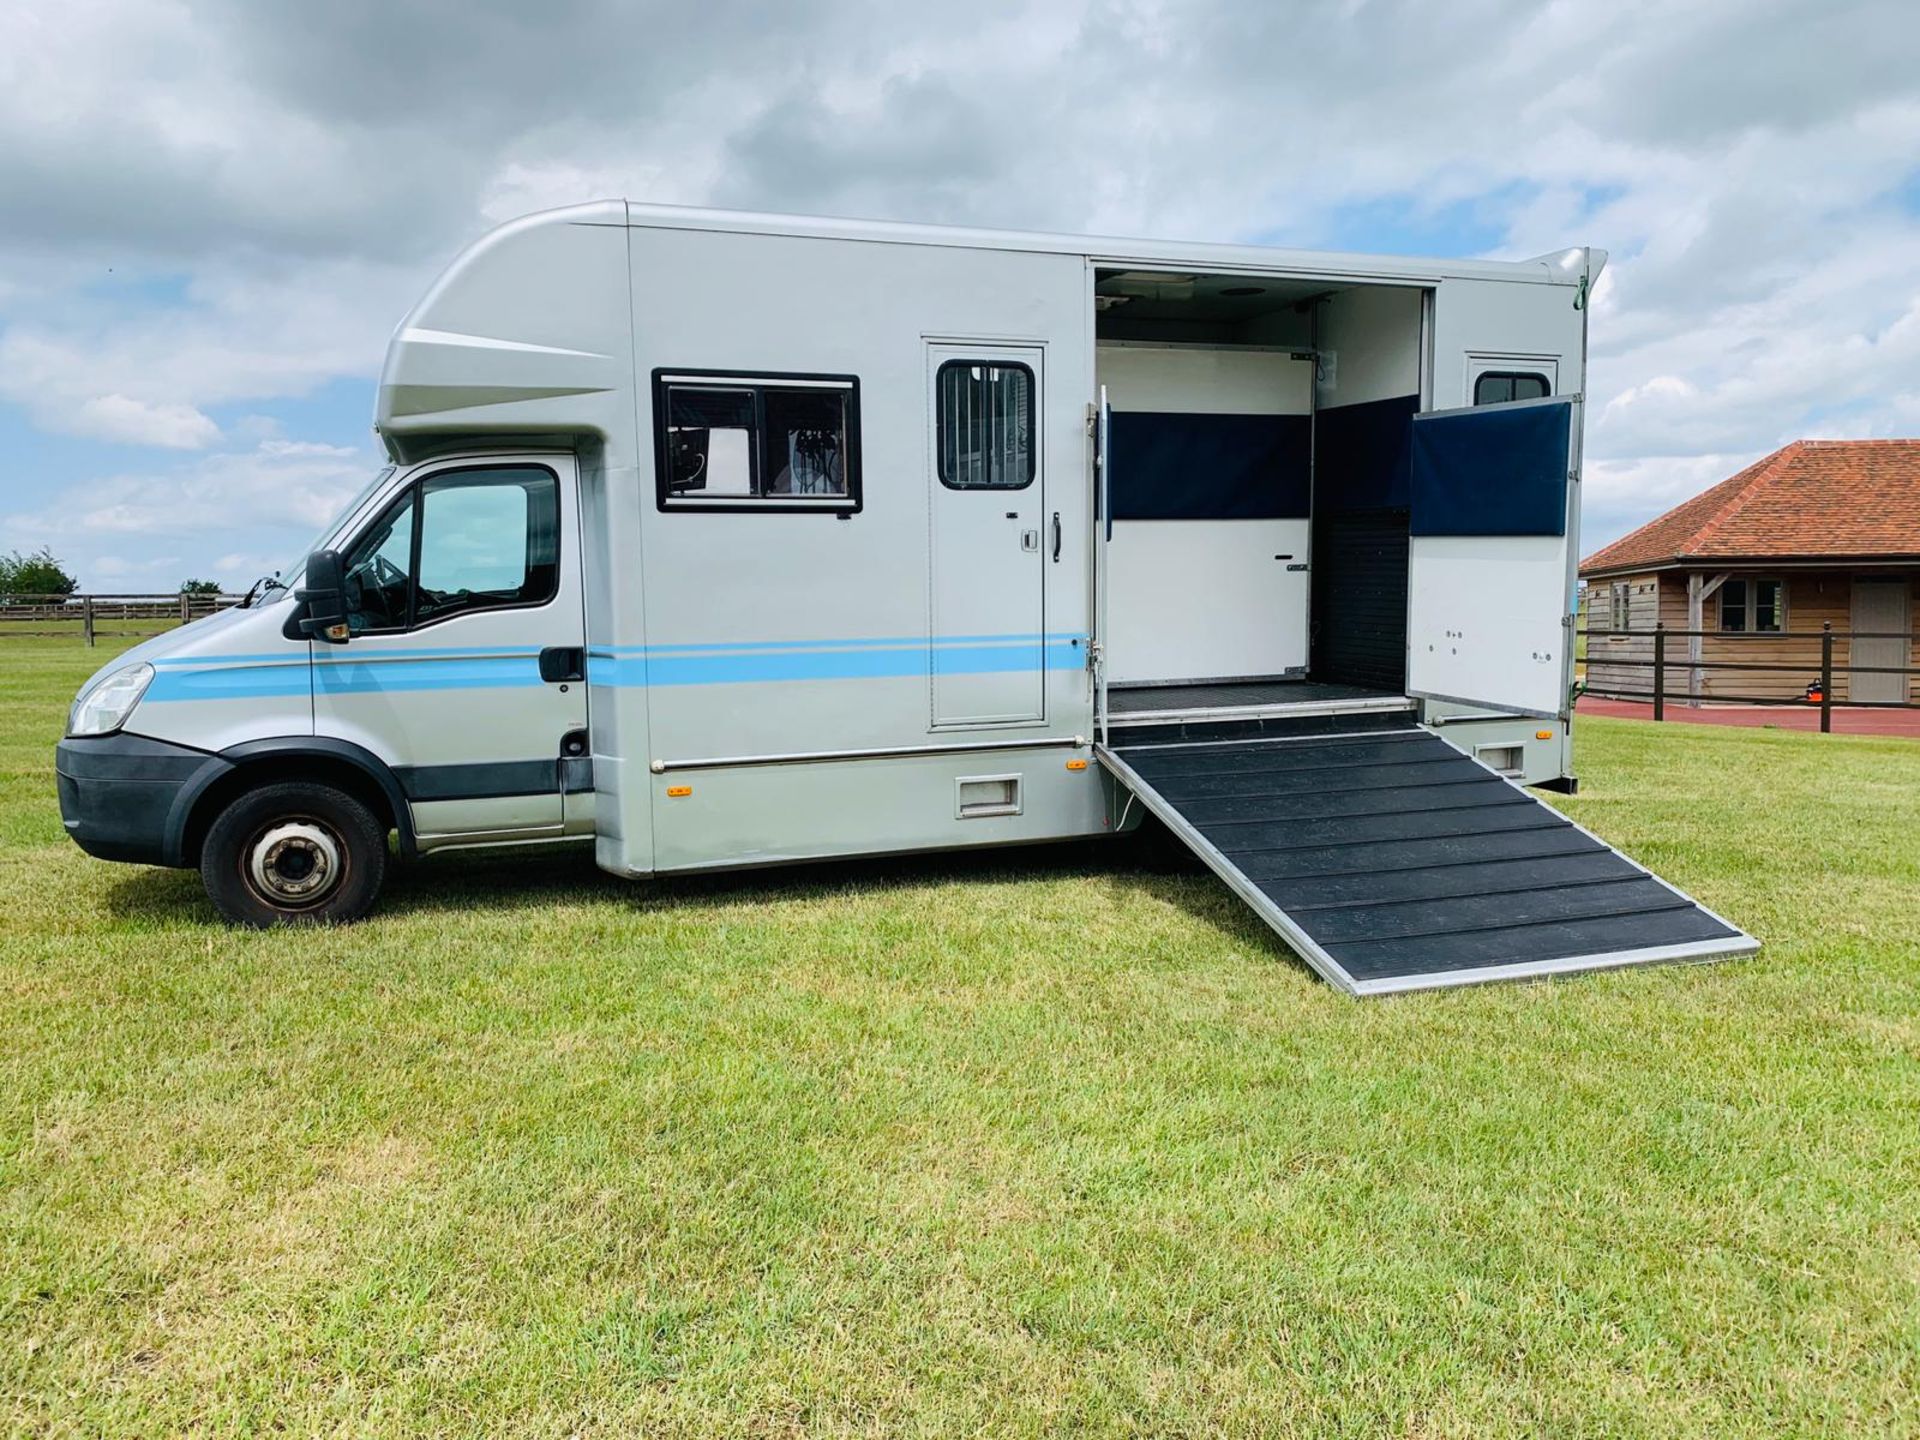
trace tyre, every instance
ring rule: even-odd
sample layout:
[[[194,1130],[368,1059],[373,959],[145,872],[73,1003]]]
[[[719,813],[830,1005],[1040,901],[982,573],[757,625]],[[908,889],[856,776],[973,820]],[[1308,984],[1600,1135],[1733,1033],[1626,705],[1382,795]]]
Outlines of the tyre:
[[[384,879],[387,856],[387,828],[358,798],[318,782],[273,783],[241,794],[222,811],[208,830],[199,866],[207,894],[227,921],[255,928],[289,925],[346,924],[365,916],[375,902]]]

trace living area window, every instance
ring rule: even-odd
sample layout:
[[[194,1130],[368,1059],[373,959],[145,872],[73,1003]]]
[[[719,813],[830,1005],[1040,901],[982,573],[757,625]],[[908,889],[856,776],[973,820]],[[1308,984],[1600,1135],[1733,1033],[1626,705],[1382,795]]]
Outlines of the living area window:
[[[1733,578],[1723,582],[1718,593],[1720,622],[1719,629],[1724,633],[1782,633],[1785,628],[1785,590],[1783,580],[1763,578]]]
[[[660,510],[817,510],[845,514],[860,510],[858,380],[854,376],[658,369],[653,376],[657,499]]]

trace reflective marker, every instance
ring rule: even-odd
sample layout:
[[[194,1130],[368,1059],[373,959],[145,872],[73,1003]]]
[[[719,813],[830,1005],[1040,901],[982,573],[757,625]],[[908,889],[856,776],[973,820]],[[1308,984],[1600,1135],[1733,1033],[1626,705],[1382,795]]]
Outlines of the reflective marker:
[[[666,793],[669,798],[683,798],[691,795],[692,787],[688,785],[668,786]]]
[[[1067,771],[1086,771],[1089,762],[1083,758],[1068,759],[1065,763]]]

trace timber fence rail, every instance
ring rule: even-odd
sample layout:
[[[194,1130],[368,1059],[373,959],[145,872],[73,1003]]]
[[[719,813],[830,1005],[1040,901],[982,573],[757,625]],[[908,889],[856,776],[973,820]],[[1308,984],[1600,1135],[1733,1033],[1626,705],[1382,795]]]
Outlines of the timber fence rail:
[[[1920,674],[1920,666],[1851,664],[1852,641],[1903,641],[1903,652],[1910,660],[1914,654],[1915,632],[1835,631],[1828,621],[1817,636],[1804,632],[1736,632],[1676,630],[1659,623],[1652,630],[1583,628],[1577,633],[1589,640],[1624,639],[1652,640],[1651,657],[1595,653],[1587,648],[1583,693],[1624,700],[1651,701],[1654,721],[1664,721],[1669,703],[1691,708],[1707,705],[1818,706],[1821,733],[1830,733],[1833,709],[1884,710],[1920,709],[1912,694],[1912,678]],[[1811,665],[1804,656],[1775,660],[1735,660],[1668,654],[1669,641],[1725,640],[1736,637],[1742,648],[1819,640],[1818,674],[1802,696],[1705,692],[1697,679],[1700,672],[1758,673],[1799,676],[1808,674]],[[1842,700],[1834,697],[1835,678],[1850,679],[1860,675],[1895,675],[1905,677],[1906,700]],[[1613,683],[1591,684],[1594,670],[1617,668],[1649,671],[1645,688],[1627,688]],[[1847,641],[1849,660],[1844,663],[1835,660],[1835,641]],[[1687,678],[1677,687],[1671,683],[1671,671],[1677,667]]]
[[[238,604],[242,597],[236,594],[144,593],[119,594],[91,593],[67,595],[0,595],[0,639],[32,636],[74,638],[91,647],[99,638],[123,638],[149,635],[171,626],[184,624]]]

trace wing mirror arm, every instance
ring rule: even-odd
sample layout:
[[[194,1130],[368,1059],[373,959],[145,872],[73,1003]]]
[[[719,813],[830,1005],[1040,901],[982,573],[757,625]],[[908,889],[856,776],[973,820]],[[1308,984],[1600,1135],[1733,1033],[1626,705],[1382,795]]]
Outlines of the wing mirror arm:
[[[350,638],[346,600],[344,565],[340,552],[333,550],[319,550],[310,555],[306,563],[303,583],[294,593],[296,607],[289,618],[285,631],[289,638],[308,638],[332,644],[345,644]]]

